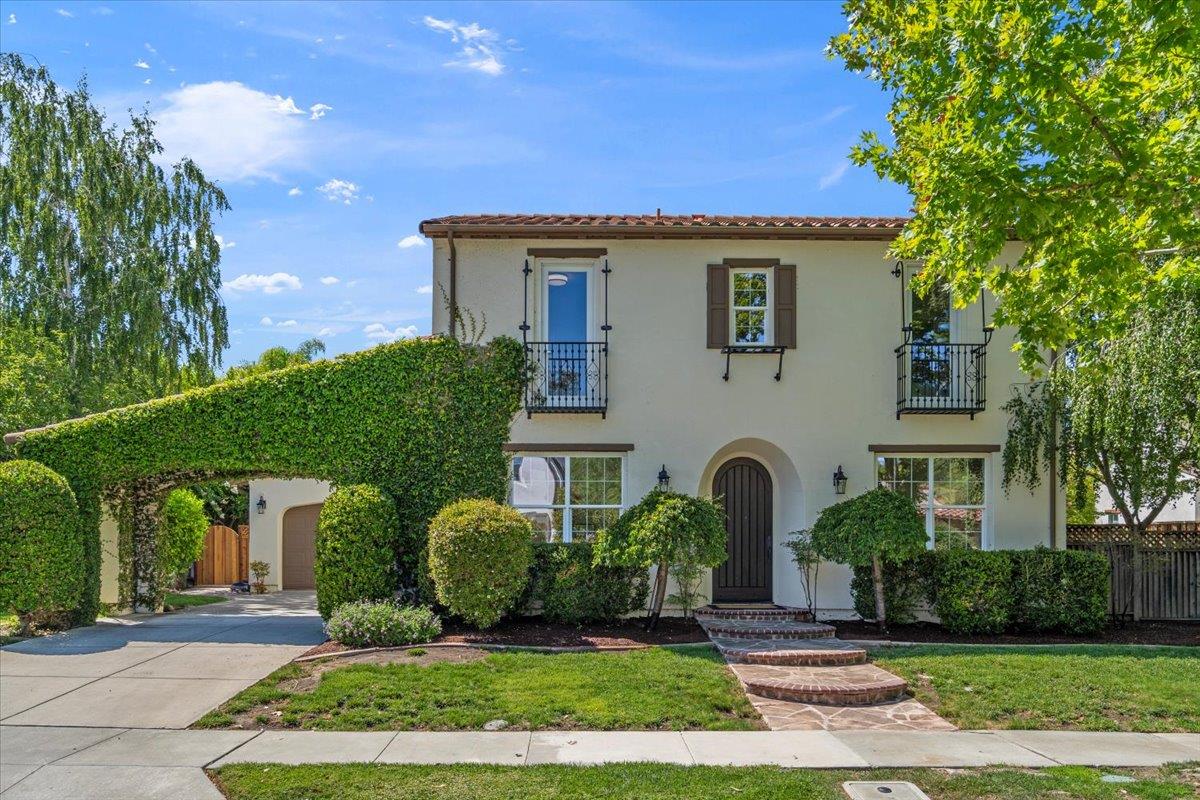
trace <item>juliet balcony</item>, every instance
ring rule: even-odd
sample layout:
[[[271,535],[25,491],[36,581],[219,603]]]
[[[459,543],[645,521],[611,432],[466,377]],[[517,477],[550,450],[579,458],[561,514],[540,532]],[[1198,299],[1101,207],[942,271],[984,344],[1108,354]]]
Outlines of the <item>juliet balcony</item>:
[[[542,342],[525,343],[525,366],[526,370],[525,407],[528,416],[538,413],[570,413],[579,414],[596,413],[606,416],[608,395],[608,344],[604,342],[578,341]]]
[[[965,414],[971,417],[985,410],[986,364],[987,343],[925,343],[914,341],[907,341],[895,349],[897,374],[896,401],[897,419],[902,414]]]

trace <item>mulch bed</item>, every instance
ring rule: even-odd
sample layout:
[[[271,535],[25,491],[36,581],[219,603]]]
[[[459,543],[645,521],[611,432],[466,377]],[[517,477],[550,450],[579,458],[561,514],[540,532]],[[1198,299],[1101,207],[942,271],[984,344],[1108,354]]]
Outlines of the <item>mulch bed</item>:
[[[881,635],[874,623],[859,621],[831,622],[836,628],[838,637],[844,639],[878,640],[882,639],[901,642],[987,644],[1140,644],[1200,646],[1200,623],[1180,622],[1130,622],[1122,626],[1113,626],[1094,636],[1077,636],[1050,634],[1010,634],[965,636],[954,634],[935,624],[929,623],[917,623],[901,625],[890,625],[887,635]]]
[[[694,619],[661,617],[656,630],[649,632],[642,630],[642,620],[629,620],[610,625],[588,625],[580,627],[546,622],[537,617],[524,617],[503,621],[488,630],[480,631],[454,621],[446,621],[443,634],[433,641],[441,643],[484,644],[556,647],[620,647],[708,642],[707,636]]]

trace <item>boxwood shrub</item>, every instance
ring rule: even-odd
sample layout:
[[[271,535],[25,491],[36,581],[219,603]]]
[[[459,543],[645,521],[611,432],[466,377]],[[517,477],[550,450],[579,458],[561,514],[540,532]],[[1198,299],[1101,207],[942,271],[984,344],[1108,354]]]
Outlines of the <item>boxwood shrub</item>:
[[[391,599],[398,585],[399,520],[394,501],[375,486],[359,485],[339,487],[326,499],[318,517],[314,566],[318,611],[327,620],[336,608],[354,601]]]
[[[85,549],[75,496],[64,478],[41,464],[25,460],[0,461],[0,610],[11,609],[17,613],[23,628],[31,624],[44,625],[70,622],[79,606],[84,586]]]
[[[494,625],[517,604],[527,583],[532,560],[532,527],[528,520],[514,509],[488,499],[468,499],[449,504],[430,522],[428,549],[429,572],[439,601],[453,614],[482,629]]]
[[[1108,620],[1109,562],[1101,553],[1069,550],[1059,551],[1039,548],[1034,550],[1012,551],[1014,604],[1013,622],[1015,627],[1035,631],[1054,631],[1073,634],[1092,634],[1102,629]]]
[[[930,579],[930,599],[934,610],[944,626],[957,633],[975,633],[990,634],[1002,632],[1010,625],[1013,608],[1013,568],[1009,553],[1002,551],[981,551],[962,548],[935,551]]]
[[[639,568],[598,566],[593,564],[593,547],[588,542],[556,543],[538,542],[533,545],[533,565],[523,605],[528,606],[540,601],[543,616],[547,621],[576,625],[598,622],[615,622],[630,613],[645,608],[648,590],[648,571]]]
[[[326,625],[326,632],[331,639],[351,647],[394,647],[427,642],[438,636],[442,629],[441,620],[431,609],[420,606],[402,606],[390,601],[363,600],[339,605],[331,614]]]
[[[505,497],[508,460],[502,450],[514,412],[519,408],[523,374],[522,345],[508,337],[499,337],[482,348],[443,337],[428,337],[377,346],[361,352],[210,386],[24,433],[13,445],[17,457],[39,461],[64,476],[76,495],[83,520],[86,555],[77,568],[85,575],[82,617],[94,618],[99,602],[99,530],[102,502],[122,498],[140,500],[169,488],[213,480],[242,480],[257,476],[317,478],[341,485],[364,483],[378,486],[395,499],[407,568],[413,570],[430,520],[443,505],[463,497]],[[153,564],[136,562],[132,570],[141,589],[133,599],[142,606],[160,594]],[[154,552],[144,528],[133,533],[135,553]]]
[[[927,577],[929,566],[926,553],[901,562],[884,562],[883,569],[885,604],[889,624],[906,624],[917,620],[917,610],[928,594]],[[870,565],[854,566],[850,587],[853,599],[855,612],[865,620],[875,619],[875,602],[872,569]]]

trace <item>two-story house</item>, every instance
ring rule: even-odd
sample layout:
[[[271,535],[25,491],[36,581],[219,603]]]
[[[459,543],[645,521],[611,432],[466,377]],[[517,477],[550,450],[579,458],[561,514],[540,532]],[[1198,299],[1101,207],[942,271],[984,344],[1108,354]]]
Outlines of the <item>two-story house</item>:
[[[806,603],[798,575],[784,546],[789,532],[810,526],[824,506],[882,483],[911,496],[924,514],[930,542],[953,536],[985,549],[1063,545],[1063,499],[1053,490],[1002,489],[1000,456],[1008,419],[1000,407],[1016,384],[1024,382],[1010,331],[991,329],[988,296],[956,309],[945,292],[916,297],[909,287],[916,267],[887,259],[888,244],[904,226],[904,218],[657,216],[467,215],[426,220],[419,230],[432,240],[433,280],[452,302],[434,291],[433,332],[449,331],[453,306],[486,322],[486,336],[508,334],[524,342],[531,377],[507,447],[512,455],[510,500],[547,540],[587,539],[658,483],[694,494],[719,496],[728,512],[728,560],[712,573],[707,593],[714,601]],[[311,528],[327,487],[313,482],[256,482],[251,500],[265,499],[265,513],[251,515],[253,556],[280,565],[282,586],[311,584]],[[824,567],[816,601],[828,616],[847,615],[851,605],[845,568]]]

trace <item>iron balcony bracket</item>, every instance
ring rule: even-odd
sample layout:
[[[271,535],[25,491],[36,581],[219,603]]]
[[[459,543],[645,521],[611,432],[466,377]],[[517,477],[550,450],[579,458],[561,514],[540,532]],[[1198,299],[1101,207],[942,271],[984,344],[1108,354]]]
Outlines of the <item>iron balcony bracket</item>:
[[[783,358],[786,348],[782,346],[748,345],[742,346],[724,346],[720,352],[726,355],[726,362],[723,380],[728,382],[730,377],[731,355],[736,354],[778,354],[779,358],[777,370],[774,376],[776,382],[781,381]]]

